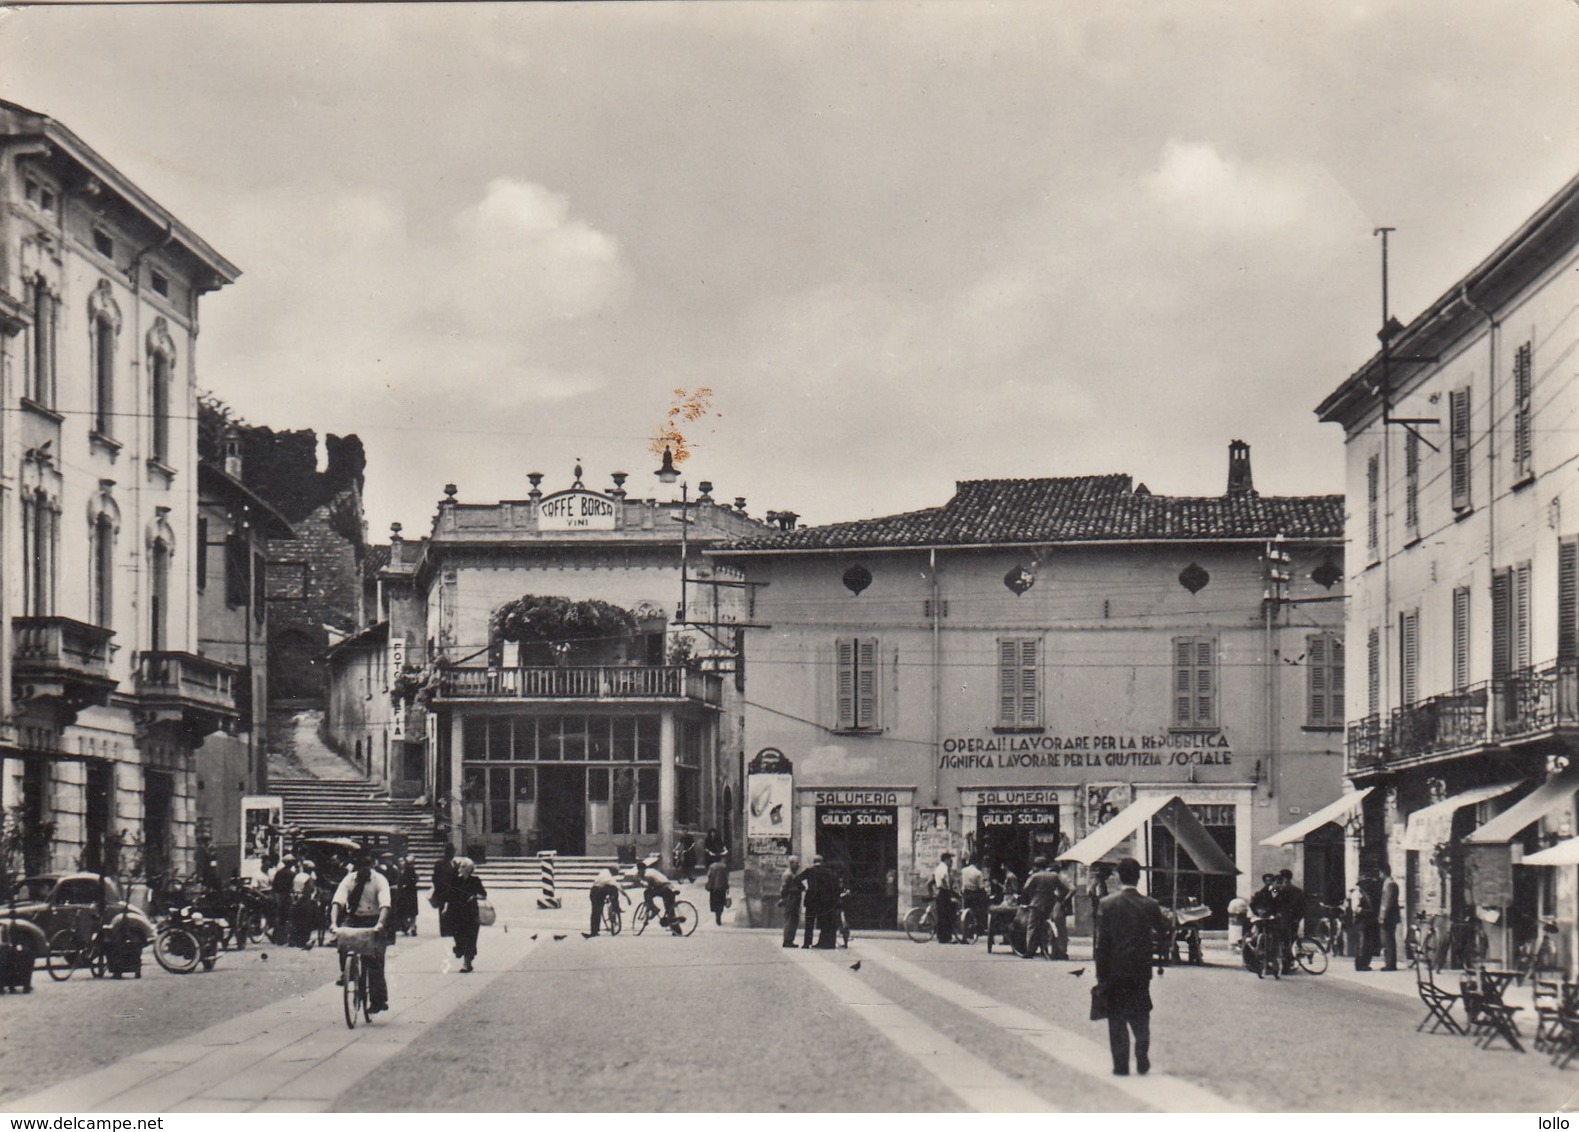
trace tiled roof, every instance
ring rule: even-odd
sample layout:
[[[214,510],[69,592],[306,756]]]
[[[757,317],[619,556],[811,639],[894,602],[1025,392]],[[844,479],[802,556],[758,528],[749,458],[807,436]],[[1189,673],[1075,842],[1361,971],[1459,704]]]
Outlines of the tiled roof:
[[[727,544],[725,551],[760,551],[1134,540],[1196,540],[1286,537],[1290,539],[1339,539],[1343,534],[1344,496],[1263,497],[1253,493],[1208,497],[1168,497],[1135,490],[1127,474],[1084,477],[964,481],[957,484],[955,496],[944,506],[890,516],[800,529]]]
[[[389,565],[391,548],[389,544],[371,544],[366,547],[363,567],[364,577],[370,579],[376,578],[379,572]]]

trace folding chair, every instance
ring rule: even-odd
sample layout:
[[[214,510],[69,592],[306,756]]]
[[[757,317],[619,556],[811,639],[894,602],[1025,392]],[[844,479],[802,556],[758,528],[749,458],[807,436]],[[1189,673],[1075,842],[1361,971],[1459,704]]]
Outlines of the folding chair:
[[[1434,1033],[1445,1026],[1449,1033],[1462,1035],[1467,1032],[1452,1015],[1452,1008],[1461,997],[1441,989],[1435,984],[1428,959],[1421,957],[1415,963],[1417,993],[1429,1011],[1417,1027],[1417,1032],[1422,1031],[1429,1022],[1431,1029],[1427,1032]]]
[[[1537,1018],[1537,1026],[1532,1043],[1537,1050],[1551,1053],[1555,1044],[1562,1037],[1561,1012],[1563,1001],[1563,989],[1557,981],[1534,979],[1532,983],[1533,1005]]]
[[[1499,1036],[1518,1052],[1525,1052],[1514,1015],[1523,1008],[1508,1005],[1503,1002],[1494,980],[1470,973],[1461,982],[1461,995],[1465,1002],[1470,1031],[1475,1034],[1477,1047],[1487,1050]]]

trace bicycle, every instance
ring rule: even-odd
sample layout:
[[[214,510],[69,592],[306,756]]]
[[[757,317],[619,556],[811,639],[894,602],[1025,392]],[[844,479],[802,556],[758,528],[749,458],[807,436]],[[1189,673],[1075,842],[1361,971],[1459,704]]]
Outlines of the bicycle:
[[[698,914],[694,904],[687,900],[677,899],[674,903],[674,918],[668,926],[676,936],[689,936],[694,932],[698,921]],[[653,906],[644,899],[636,907],[632,916],[633,934],[639,936],[644,932],[653,916]]]
[[[369,987],[370,977],[366,969],[366,960],[375,954],[383,954],[385,944],[379,937],[377,927],[355,927],[342,925],[335,930],[334,940],[337,952],[344,958],[341,980],[343,1015],[348,1028],[354,1029],[359,1016],[370,1024],[373,1012]]]
[[[1339,905],[1319,903],[1315,906],[1317,913],[1312,921],[1309,937],[1318,944],[1330,955],[1344,955],[1344,931],[1343,908]]]
[[[1533,979],[1543,973],[1561,971],[1561,963],[1557,940],[1558,927],[1556,919],[1551,917],[1541,917],[1538,938],[1525,941],[1518,946],[1515,968],[1519,973],[1519,980],[1521,984],[1527,979]]]
[[[1294,961],[1298,968],[1308,974],[1315,975],[1324,974],[1328,967],[1328,953],[1325,945],[1315,938],[1307,936],[1295,940],[1292,947]]]
[[[51,978],[56,981],[66,981],[78,970],[89,970],[94,978],[102,978],[108,971],[102,929],[95,930],[85,942],[74,928],[61,928],[51,935],[46,958],[46,967]]]
[[[161,967],[173,974],[185,974],[193,972],[201,964],[206,972],[212,970],[217,960],[226,926],[223,921],[211,920],[189,908],[182,908],[173,913],[161,928],[154,941],[154,957]]]
[[[604,903],[602,917],[603,930],[612,935],[619,935],[623,926],[623,914],[622,905],[630,903],[630,897],[621,890]]]
[[[1258,978],[1263,978],[1269,973],[1276,979],[1280,979],[1282,970],[1281,947],[1278,943],[1278,935],[1271,917],[1251,917],[1241,950],[1242,961],[1247,968],[1256,972]]]
[[[903,927],[912,942],[925,943],[933,940],[936,935],[936,923],[935,902],[930,901],[913,908],[906,914]],[[975,942],[985,926],[977,909],[961,909],[956,916],[952,935],[955,941],[969,944]]]

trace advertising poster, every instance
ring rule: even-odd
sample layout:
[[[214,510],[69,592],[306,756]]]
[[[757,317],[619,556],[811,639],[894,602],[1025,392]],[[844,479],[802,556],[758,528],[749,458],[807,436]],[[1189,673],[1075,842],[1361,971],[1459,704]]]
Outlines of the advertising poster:
[[[927,892],[927,883],[930,879],[943,851],[955,849],[952,839],[949,810],[945,807],[921,807],[916,810],[916,822],[913,838],[915,881],[911,890],[921,893]],[[957,871],[961,862],[956,858],[952,865]]]
[[[777,748],[764,748],[748,763],[746,829],[749,852],[755,855],[788,855],[791,851],[793,816],[793,775],[791,762]]]
[[[259,881],[263,878],[262,860],[267,855],[280,856],[283,852],[283,800],[277,796],[243,796],[241,804],[241,833],[242,855],[240,872],[243,877]]]

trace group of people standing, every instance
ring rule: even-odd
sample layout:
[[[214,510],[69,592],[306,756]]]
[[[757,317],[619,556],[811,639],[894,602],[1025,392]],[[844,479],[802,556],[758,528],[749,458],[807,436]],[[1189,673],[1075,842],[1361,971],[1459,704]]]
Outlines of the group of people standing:
[[[1397,929],[1401,919],[1400,893],[1397,881],[1392,877],[1390,866],[1384,861],[1379,867],[1377,874],[1359,876],[1347,895],[1345,903],[1345,915],[1355,961],[1355,969],[1359,971],[1373,970],[1372,963],[1379,952],[1383,961],[1381,971],[1397,970]]]
[[[796,947],[795,939],[804,913],[805,927],[801,948],[811,948],[815,937],[815,946],[820,949],[834,949],[840,936],[844,946],[849,947],[849,929],[843,910],[843,900],[850,890],[839,874],[826,863],[822,855],[815,855],[811,865],[802,870],[798,858],[791,857],[782,876],[779,905],[784,911],[783,948]]]
[[[959,912],[974,913],[978,924],[985,929],[989,947],[996,936],[1008,936],[1015,916],[1021,917],[1031,955],[1040,952],[1046,943],[1053,959],[1068,959],[1068,919],[1076,893],[1064,877],[1065,865],[1037,855],[1033,860],[1031,872],[1023,883],[1008,865],[967,858],[956,874],[953,868],[953,851],[942,852],[929,883],[937,942],[967,942],[956,929]]]
[[[277,942],[305,949],[321,943],[329,924],[329,911],[332,893],[345,874],[354,870],[354,861],[349,855],[339,855],[327,861],[323,869],[312,859],[287,853],[277,861],[270,855],[262,859],[263,879],[272,897]],[[385,880],[392,894],[393,926],[407,934],[416,935],[419,877],[413,859],[408,856],[397,859],[387,857],[370,866]],[[363,853],[357,853],[354,860],[361,860]]]

